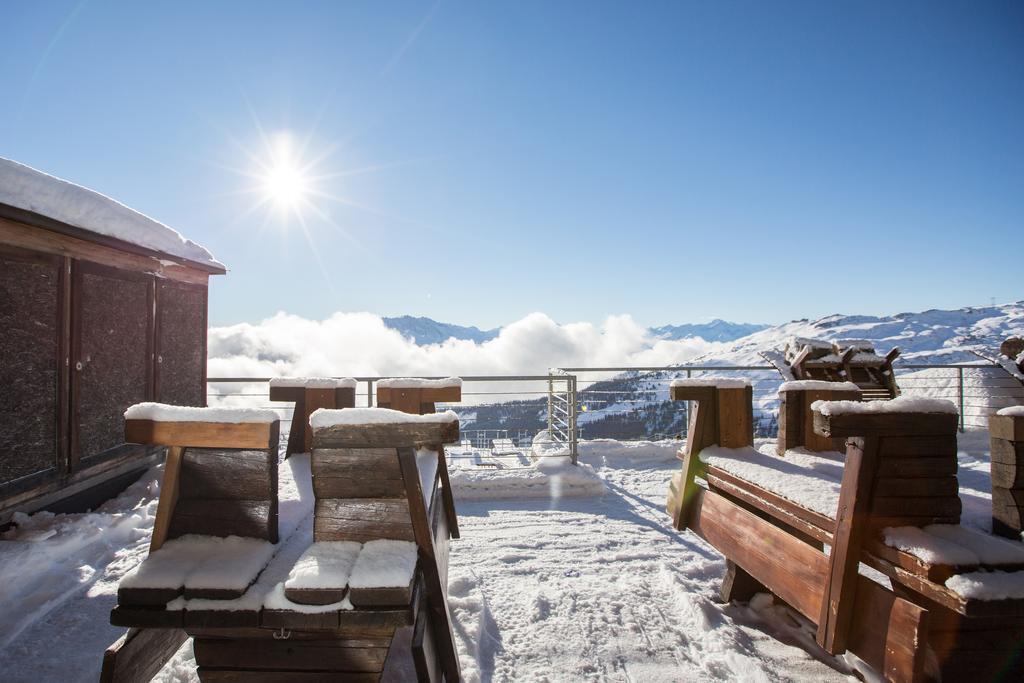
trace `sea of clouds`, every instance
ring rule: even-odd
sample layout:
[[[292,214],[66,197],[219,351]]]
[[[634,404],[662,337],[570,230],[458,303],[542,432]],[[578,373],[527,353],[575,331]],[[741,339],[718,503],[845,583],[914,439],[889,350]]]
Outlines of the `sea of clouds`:
[[[559,324],[543,313],[533,313],[504,327],[496,338],[482,343],[452,339],[443,343],[423,346],[385,326],[380,316],[368,313],[336,313],[320,321],[281,312],[256,324],[243,323],[209,330],[209,377],[334,376],[416,376],[546,374],[548,368],[567,366],[660,366],[682,363],[723,345],[696,338],[680,340],[658,339],[627,315],[611,315],[601,324],[581,323]]]

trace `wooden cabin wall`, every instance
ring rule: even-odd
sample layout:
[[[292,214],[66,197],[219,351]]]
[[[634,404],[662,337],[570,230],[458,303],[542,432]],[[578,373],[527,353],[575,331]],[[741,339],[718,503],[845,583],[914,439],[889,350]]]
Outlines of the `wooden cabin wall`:
[[[7,521],[14,509],[34,509],[59,497],[62,490],[81,489],[145,464],[156,448],[123,444],[123,411],[131,404],[152,399],[180,405],[205,405],[207,300],[207,273],[0,218],[0,526]]]

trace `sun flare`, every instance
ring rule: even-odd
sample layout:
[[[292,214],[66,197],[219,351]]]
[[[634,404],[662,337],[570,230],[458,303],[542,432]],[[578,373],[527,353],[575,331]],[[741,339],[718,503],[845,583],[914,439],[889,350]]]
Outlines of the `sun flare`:
[[[306,201],[311,191],[311,182],[305,170],[295,159],[290,135],[280,134],[270,149],[270,157],[263,170],[262,188],[265,198],[280,209],[289,210],[297,209]]]

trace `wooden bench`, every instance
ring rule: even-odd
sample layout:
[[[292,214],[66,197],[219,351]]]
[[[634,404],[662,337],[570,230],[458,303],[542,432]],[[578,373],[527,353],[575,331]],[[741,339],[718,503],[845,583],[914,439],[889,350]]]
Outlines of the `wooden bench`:
[[[1013,572],[1024,568],[1024,547],[958,525],[960,505],[955,486],[957,414],[949,402],[914,403],[898,398],[883,412],[855,402],[823,402],[815,405],[814,430],[819,437],[846,439],[844,463],[809,452],[799,458],[758,452],[749,446],[724,448],[703,438],[683,451],[684,469],[670,488],[668,504],[677,528],[693,530],[727,557],[722,598],[744,600],[761,591],[769,591],[816,624],[816,642],[830,654],[852,651],[890,681],[920,681],[937,674],[955,680],[970,672],[979,680],[991,680],[999,670],[1023,673],[1019,644],[999,629],[1019,634],[1024,626],[1024,599],[984,600],[964,585],[989,581],[994,571]],[[893,588],[882,585],[857,570],[861,562],[887,576]],[[693,417],[706,423],[697,433],[713,433],[712,411],[699,407]],[[713,404],[720,387],[697,401]],[[926,671],[925,663],[933,655],[938,671]],[[807,469],[802,479],[794,469]],[[961,564],[940,561],[953,557]]]
[[[842,451],[845,447],[845,441],[840,438],[832,438],[821,436],[814,431],[814,413],[811,407],[816,401],[861,400],[861,390],[857,385],[850,382],[834,382],[815,380],[798,380],[785,382],[780,387],[778,393],[780,398],[777,449],[778,455],[783,455],[788,451],[799,448],[817,452]]]
[[[861,389],[863,400],[878,400],[895,398],[900,395],[892,365],[901,352],[895,347],[883,356],[878,355],[869,342],[856,340],[841,340],[833,342],[795,337],[788,341],[783,353],[772,351],[762,353],[763,358],[774,364],[786,380],[813,380],[833,382],[852,382]]]
[[[418,417],[374,408],[319,411],[314,419],[311,465],[315,498],[314,513],[288,537],[281,540],[267,566],[243,595],[232,599],[179,596],[163,605],[142,607],[119,605],[111,613],[111,623],[146,630],[154,629],[191,635],[201,681],[265,681],[291,680],[388,681],[458,681],[460,676],[445,595],[448,539],[447,520],[440,503],[437,457],[430,458],[420,446],[451,442],[458,439],[458,419],[452,414]],[[324,581],[312,581],[319,590],[306,592],[292,580],[302,572],[303,560],[318,543],[350,544],[351,574],[330,596],[320,588]],[[382,555],[405,565],[412,576],[404,585],[374,579],[381,573]],[[343,553],[318,559],[347,562]],[[388,563],[386,574],[394,574],[395,567]]]
[[[1019,541],[1024,530],[1024,407],[1005,408],[989,418],[992,492],[993,506],[993,532]]]
[[[299,453],[309,453],[312,446],[312,436],[308,427],[310,415],[320,408],[337,409],[355,406],[356,380],[351,378],[275,378],[270,380],[269,397],[271,401],[285,401],[294,403],[294,407],[286,450],[286,457]]]

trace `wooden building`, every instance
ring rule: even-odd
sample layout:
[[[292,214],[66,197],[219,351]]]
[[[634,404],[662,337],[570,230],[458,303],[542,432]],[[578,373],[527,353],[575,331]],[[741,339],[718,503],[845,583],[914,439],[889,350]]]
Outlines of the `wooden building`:
[[[68,508],[69,501],[92,504],[122,487],[158,458],[162,450],[123,443],[123,413],[128,406],[145,400],[202,407],[205,403],[207,304],[208,277],[226,271],[206,250],[166,226],[100,194],[8,160],[0,158],[0,527],[17,511]]]

